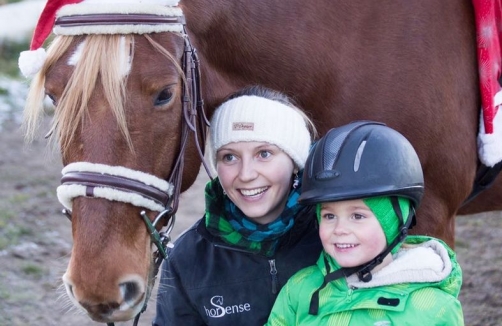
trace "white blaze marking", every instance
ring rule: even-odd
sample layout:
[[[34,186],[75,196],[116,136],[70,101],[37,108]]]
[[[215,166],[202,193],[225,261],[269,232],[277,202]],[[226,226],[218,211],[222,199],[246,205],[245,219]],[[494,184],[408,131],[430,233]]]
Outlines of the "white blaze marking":
[[[131,69],[131,59],[130,54],[131,56],[130,50],[131,48],[129,43],[126,44],[126,40],[125,37],[121,37],[120,43],[121,45],[122,50],[119,55],[120,65],[121,76],[124,77],[128,75]]]
[[[72,54],[68,60],[68,65],[73,66],[75,66],[79,61],[82,55],[83,48],[85,44],[85,41],[84,41],[78,45],[75,49],[74,53]]]
[[[121,37],[120,41],[122,50],[119,54],[119,58],[120,70],[121,76],[124,77],[128,75],[131,69],[130,45],[128,42],[126,45],[125,37]],[[74,53],[69,57],[67,64],[71,66],[74,66],[80,61],[85,43],[84,41],[78,45],[75,49]]]

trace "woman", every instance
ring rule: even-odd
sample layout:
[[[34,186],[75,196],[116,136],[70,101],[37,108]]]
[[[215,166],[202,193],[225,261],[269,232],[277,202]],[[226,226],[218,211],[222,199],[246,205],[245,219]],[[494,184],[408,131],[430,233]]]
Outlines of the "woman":
[[[310,131],[315,132],[311,121],[283,94],[260,87],[251,87],[234,94],[217,109],[211,121],[209,155],[219,177],[208,183],[205,190],[206,204],[205,216],[179,238],[169,253],[168,258],[163,266],[158,295],[156,316],[153,325],[263,325],[267,319],[279,290],[293,274],[302,268],[314,264],[322,248],[315,226],[315,216],[312,208],[297,205],[300,189],[301,172],[307,157],[312,139]]]

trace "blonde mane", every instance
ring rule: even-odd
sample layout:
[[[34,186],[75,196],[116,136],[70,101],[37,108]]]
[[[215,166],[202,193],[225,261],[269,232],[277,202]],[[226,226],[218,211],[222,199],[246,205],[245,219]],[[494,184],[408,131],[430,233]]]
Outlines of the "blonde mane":
[[[125,44],[130,44],[131,52],[131,63],[134,56],[134,35],[89,35],[85,39],[81,57],[66,85],[61,97],[58,101],[50,131],[51,137],[58,141],[63,155],[67,150],[74,139],[77,126],[83,123],[85,117],[88,112],[88,103],[98,81],[103,89],[103,93],[122,133],[133,152],[133,148],[124,109],[124,101],[127,95],[126,90],[127,78],[121,73],[120,58],[123,45],[121,38],[125,36]],[[75,37],[83,38],[79,36],[60,36],[55,38],[47,52],[47,58],[41,70],[34,78],[31,84],[24,112],[24,119],[23,126],[25,130],[26,141],[32,141],[44,110],[43,105],[45,94],[45,78],[47,73],[69,49]],[[186,83],[185,77],[177,60],[165,49],[145,33],[146,38],[156,50],[160,52],[172,62]]]

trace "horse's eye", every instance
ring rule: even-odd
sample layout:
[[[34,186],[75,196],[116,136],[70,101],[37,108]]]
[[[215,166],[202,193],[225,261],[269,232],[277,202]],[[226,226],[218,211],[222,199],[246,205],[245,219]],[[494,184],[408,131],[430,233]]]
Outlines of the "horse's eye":
[[[57,106],[57,101],[55,96],[51,94],[47,94],[47,98],[48,96],[49,98],[52,102],[53,105],[56,106]]]
[[[169,102],[171,99],[173,95],[170,88],[165,88],[159,93],[155,101],[154,105],[156,106],[160,106],[165,104]]]

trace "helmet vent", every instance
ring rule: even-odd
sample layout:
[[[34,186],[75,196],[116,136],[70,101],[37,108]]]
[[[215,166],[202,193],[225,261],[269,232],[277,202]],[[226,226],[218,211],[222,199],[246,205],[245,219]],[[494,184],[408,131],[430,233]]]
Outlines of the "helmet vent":
[[[317,174],[316,174],[315,178],[318,180],[326,180],[335,178],[339,176],[340,174],[339,172],[331,170],[332,171],[323,171]]]
[[[328,170],[334,167],[336,160],[343,143],[351,130],[344,132],[343,131],[337,134],[335,132],[334,137],[329,138],[326,143],[326,149],[322,152],[324,152],[323,163],[324,170]]]
[[[366,144],[366,140],[364,141],[362,141],[357,150],[354,162],[354,172],[358,172],[359,169],[362,156]]]

